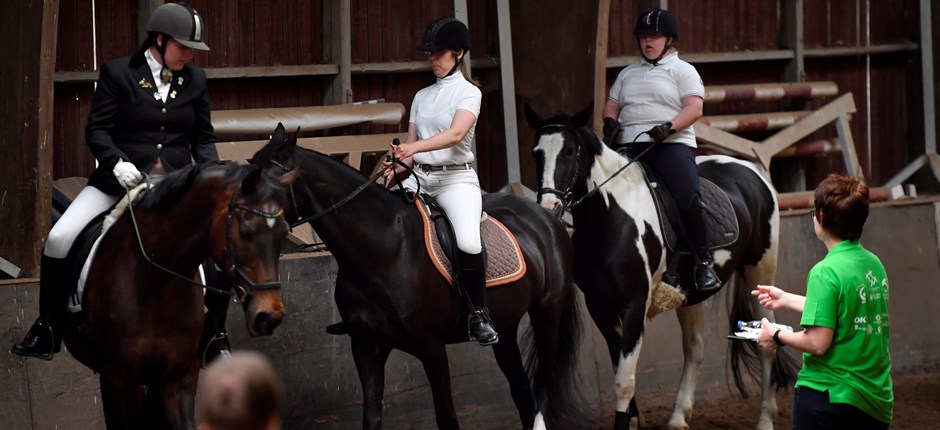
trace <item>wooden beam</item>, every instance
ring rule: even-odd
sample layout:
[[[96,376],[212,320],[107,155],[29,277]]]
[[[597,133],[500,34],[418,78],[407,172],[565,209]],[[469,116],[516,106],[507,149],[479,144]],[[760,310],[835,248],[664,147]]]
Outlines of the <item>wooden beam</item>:
[[[514,76],[513,56],[511,35],[509,1],[497,1],[497,7],[499,38],[501,92],[503,99],[503,113],[504,119],[507,172],[508,185],[521,181],[519,148],[517,122],[516,124],[517,112],[515,101],[516,95]]]
[[[324,103],[337,105],[351,103],[353,99],[351,80],[351,23],[350,0],[328,0],[323,3],[324,13],[324,27],[330,31],[324,33],[332,36],[324,39],[324,51],[330,54],[330,60],[337,64],[337,69],[326,89],[324,96]]]
[[[352,152],[365,153],[386,151],[394,138],[403,140],[407,137],[407,133],[389,133],[385,134],[359,135],[303,138],[298,138],[298,146],[330,155],[347,154]],[[268,140],[251,140],[249,141],[237,141],[217,142],[216,145],[220,159],[230,161],[245,162],[268,142]]]
[[[600,132],[603,130],[603,110],[607,100],[606,72],[605,67],[607,61],[609,37],[610,7],[610,0],[599,0],[598,5],[595,48],[594,81],[594,101],[593,124],[594,129]]]
[[[299,126],[303,131],[320,130],[368,122],[391,125],[399,124],[405,111],[404,105],[397,103],[352,104],[321,106],[222,110],[212,111],[212,122],[216,135],[261,134],[269,134],[279,122],[284,124],[285,128],[291,132]]]
[[[785,47],[791,49],[793,54],[785,69],[783,79],[789,82],[801,82],[805,79],[804,60],[805,53],[803,39],[804,28],[803,11],[803,0],[784,0],[784,24],[782,40]]]
[[[782,129],[791,126],[801,119],[811,115],[814,111],[790,111],[786,112],[776,112],[749,114],[725,115],[704,116],[698,119],[696,126],[700,124],[706,125],[729,132],[776,130]]]
[[[208,79],[213,79],[264,78],[281,77],[338,75],[340,72],[340,67],[336,64],[315,64],[311,65],[289,65],[267,66],[228,67],[220,68],[204,68]]]

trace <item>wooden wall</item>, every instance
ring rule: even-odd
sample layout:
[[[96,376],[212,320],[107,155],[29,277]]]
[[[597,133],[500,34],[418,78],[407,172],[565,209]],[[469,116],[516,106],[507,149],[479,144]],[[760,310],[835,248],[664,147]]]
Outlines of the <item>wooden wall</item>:
[[[0,255],[5,267],[10,267],[0,278],[5,279],[8,272],[22,272],[21,276],[32,276],[34,267],[38,264],[41,247],[51,222],[51,201],[48,191],[51,187],[52,139],[48,132],[52,129],[52,80],[58,0],[39,2],[12,2],[4,5],[0,20],[0,34],[7,43],[0,44],[0,57],[5,59],[3,69],[0,73],[0,135]]]
[[[841,93],[852,92],[858,110],[851,120],[851,128],[864,174],[875,186],[884,183],[924,151],[920,67],[915,44],[919,42],[918,24],[919,6],[916,0],[885,2],[823,0],[803,2],[803,41],[806,52],[804,81],[835,81]],[[776,82],[786,82],[785,72],[790,60],[777,58],[761,60],[763,53],[785,49],[785,5],[793,0],[767,1],[734,0],[677,1],[668,1],[668,7],[680,23],[680,41],[675,44],[682,57],[691,54],[753,52],[752,58],[745,61],[721,62],[693,62],[707,85]],[[609,57],[636,55],[635,40],[632,33],[636,18],[645,8],[646,2],[639,0],[611,0]],[[740,102],[705,106],[705,115],[815,109],[832,100],[817,100],[808,102],[783,104],[776,102]],[[831,171],[844,171],[845,167],[840,154],[801,159],[806,172],[806,183],[810,188]],[[772,178],[781,191],[788,191],[783,176],[791,174],[791,170],[780,170],[794,161],[779,160],[772,164]],[[868,56],[851,54],[863,50],[869,45],[885,47],[884,51]],[[836,137],[835,127],[827,127],[808,138]],[[607,79],[608,88],[622,68],[608,68]],[[752,134],[745,137],[760,140],[770,135]],[[935,181],[919,181],[919,186],[931,187]],[[869,31],[866,35],[866,21],[870,21]]]

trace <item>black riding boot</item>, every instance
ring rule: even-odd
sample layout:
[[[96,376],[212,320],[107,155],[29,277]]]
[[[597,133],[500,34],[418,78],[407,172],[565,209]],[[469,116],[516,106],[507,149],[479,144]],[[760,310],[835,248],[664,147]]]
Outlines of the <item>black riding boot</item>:
[[[692,243],[692,248],[697,259],[694,271],[695,283],[697,290],[701,292],[711,291],[720,288],[721,284],[717,276],[714,271],[714,260],[708,249],[706,237],[706,229],[704,219],[704,208],[699,194],[695,194],[689,208],[683,211],[683,216],[684,222],[689,239]]]
[[[227,310],[231,299],[228,296],[207,292],[205,298],[205,304],[207,309],[204,322],[204,327],[199,349],[204,368],[206,367],[218,358],[231,356],[226,329]],[[230,291],[230,278],[220,271],[216,270],[211,262],[203,265],[207,285]]]
[[[29,357],[34,357],[51,360],[53,355],[61,350],[61,326],[69,293],[65,280],[65,259],[53,258],[42,254],[40,272],[40,294],[39,299],[40,315],[27,334],[21,342],[13,345],[11,352],[18,355]]]
[[[491,345],[498,342],[498,335],[489,316],[486,308],[485,295],[485,261],[482,253],[476,254],[467,254],[463,252],[459,252],[460,263],[461,267],[459,280],[471,303],[473,308],[468,319],[468,329],[471,341],[478,341],[482,346]]]

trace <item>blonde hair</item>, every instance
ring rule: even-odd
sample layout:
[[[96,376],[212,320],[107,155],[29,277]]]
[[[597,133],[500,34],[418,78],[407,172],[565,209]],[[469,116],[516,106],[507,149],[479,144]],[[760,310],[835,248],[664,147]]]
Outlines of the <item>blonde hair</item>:
[[[216,361],[205,370],[197,391],[196,404],[196,416],[197,424],[200,429],[223,430],[254,430],[274,428],[280,428],[280,419],[282,400],[282,390],[281,383],[267,359],[257,352],[237,351],[232,354],[231,358]]]

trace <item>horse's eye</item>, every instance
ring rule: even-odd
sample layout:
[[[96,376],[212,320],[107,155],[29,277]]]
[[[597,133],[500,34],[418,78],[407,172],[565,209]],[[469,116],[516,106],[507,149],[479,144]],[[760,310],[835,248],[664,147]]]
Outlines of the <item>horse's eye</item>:
[[[565,155],[569,157],[574,155],[574,148],[570,147],[566,147],[565,150]]]

